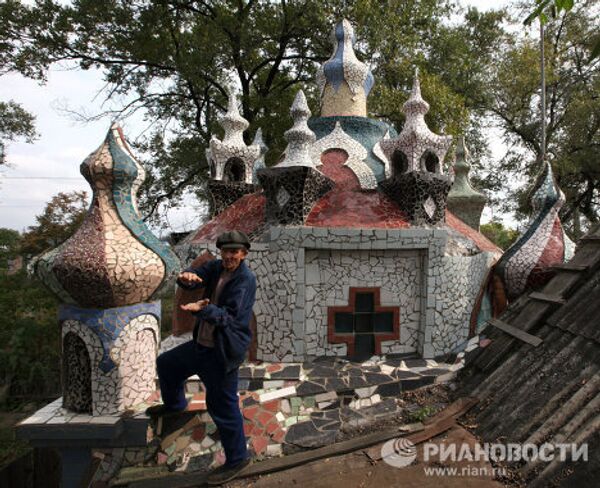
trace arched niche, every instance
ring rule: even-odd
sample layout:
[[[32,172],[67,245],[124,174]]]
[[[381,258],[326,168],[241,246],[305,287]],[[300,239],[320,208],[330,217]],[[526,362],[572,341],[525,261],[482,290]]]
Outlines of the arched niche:
[[[85,342],[73,332],[68,332],[63,339],[62,371],[63,381],[63,407],[72,411],[92,415],[91,364],[89,354]]]
[[[433,152],[427,149],[423,154],[420,159],[421,169],[422,172],[437,173],[437,174],[441,173],[440,162],[438,156]]]
[[[392,169],[392,177],[402,174],[407,172],[409,168],[408,159],[406,155],[401,150],[397,149],[393,152],[391,159]]]
[[[243,182],[245,178],[245,166],[243,161],[239,158],[231,157],[233,158],[229,158],[225,165],[223,178],[225,182]]]

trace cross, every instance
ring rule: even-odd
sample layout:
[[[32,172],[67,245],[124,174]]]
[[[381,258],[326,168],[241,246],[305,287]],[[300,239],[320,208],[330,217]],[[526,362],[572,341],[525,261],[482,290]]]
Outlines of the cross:
[[[399,307],[381,307],[380,302],[380,288],[366,288],[350,287],[348,306],[328,307],[328,343],[347,343],[347,356],[358,359],[370,357],[375,354],[381,355],[381,341],[399,340]]]

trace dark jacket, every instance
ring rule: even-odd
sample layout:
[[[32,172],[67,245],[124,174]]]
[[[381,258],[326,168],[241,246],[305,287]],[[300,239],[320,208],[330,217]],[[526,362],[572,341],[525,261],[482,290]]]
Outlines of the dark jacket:
[[[256,278],[243,260],[224,286],[217,303],[208,305],[199,312],[192,313],[197,317],[193,335],[194,342],[196,340],[201,320],[215,325],[214,335],[215,347],[225,366],[226,371],[230,372],[243,362],[252,336],[250,324],[256,291]],[[178,280],[179,286],[186,289],[193,289],[202,287],[206,289],[205,297],[211,297],[223,269],[222,260],[218,259],[208,262],[197,268],[189,268],[184,271],[196,273],[204,282],[193,285],[185,285]]]

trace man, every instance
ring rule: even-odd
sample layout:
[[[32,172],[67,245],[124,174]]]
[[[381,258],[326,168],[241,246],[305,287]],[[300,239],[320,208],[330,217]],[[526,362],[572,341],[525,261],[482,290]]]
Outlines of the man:
[[[187,403],[184,392],[185,379],[197,373],[205,386],[207,408],[219,431],[226,458],[225,464],[213,472],[208,479],[209,484],[222,484],[232,479],[244,469],[249,463],[237,391],[238,381],[238,367],[243,362],[251,337],[250,324],[256,289],[256,278],[244,262],[250,247],[249,239],[244,233],[237,231],[222,233],[215,243],[220,250],[222,259],[211,261],[197,268],[189,268],[179,274],[177,284],[187,289],[206,288],[204,300],[181,305],[182,309],[190,312],[197,317],[192,340],[160,355],[157,359],[157,370],[164,404],[151,407],[146,411],[150,415],[166,415],[185,410]]]

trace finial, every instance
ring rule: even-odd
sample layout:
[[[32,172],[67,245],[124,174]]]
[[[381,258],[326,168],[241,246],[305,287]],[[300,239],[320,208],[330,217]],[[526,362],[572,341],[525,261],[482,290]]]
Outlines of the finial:
[[[311,114],[304,94],[301,89],[297,94],[291,107],[290,112],[294,121],[293,127],[285,132],[284,136],[288,142],[285,159],[275,166],[279,167],[304,166],[315,168],[315,166],[310,155],[309,149],[316,139],[314,132],[308,127],[307,122]]]
[[[429,110],[430,106],[422,97],[421,93],[418,67],[416,66],[411,93],[408,100],[403,104],[403,110],[407,116],[407,123],[409,115],[417,115],[424,116]]]

